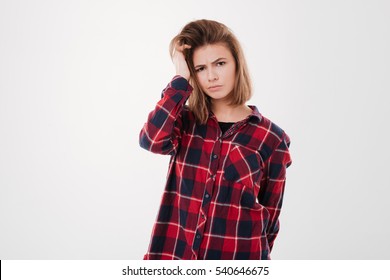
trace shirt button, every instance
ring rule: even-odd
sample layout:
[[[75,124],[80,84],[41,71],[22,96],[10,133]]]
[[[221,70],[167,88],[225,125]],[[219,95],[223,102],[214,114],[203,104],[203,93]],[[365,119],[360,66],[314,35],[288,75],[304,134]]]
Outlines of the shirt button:
[[[205,195],[205,198],[209,198],[209,194],[207,192]]]
[[[213,156],[214,160],[215,159],[218,157],[215,153]]]
[[[200,237],[200,234],[197,234],[196,237],[198,239],[200,239],[201,235]]]

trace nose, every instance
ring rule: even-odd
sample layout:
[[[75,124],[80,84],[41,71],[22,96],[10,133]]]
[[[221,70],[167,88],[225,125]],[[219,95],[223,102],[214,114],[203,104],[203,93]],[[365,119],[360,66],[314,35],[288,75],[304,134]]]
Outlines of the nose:
[[[216,80],[218,80],[218,76],[217,73],[214,72],[216,71],[210,70],[208,72],[208,81],[210,82]]]

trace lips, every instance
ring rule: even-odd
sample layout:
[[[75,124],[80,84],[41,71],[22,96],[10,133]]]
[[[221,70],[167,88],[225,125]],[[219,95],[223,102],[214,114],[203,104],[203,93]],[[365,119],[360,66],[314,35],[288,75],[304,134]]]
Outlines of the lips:
[[[216,85],[208,87],[208,90],[213,91],[220,90],[218,89],[222,88],[222,85]]]

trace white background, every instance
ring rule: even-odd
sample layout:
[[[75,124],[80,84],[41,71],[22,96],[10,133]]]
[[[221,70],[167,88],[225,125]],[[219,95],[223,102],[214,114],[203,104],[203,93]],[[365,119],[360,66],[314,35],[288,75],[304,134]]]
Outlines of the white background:
[[[255,94],[248,104],[256,104],[262,113],[284,129],[290,137],[293,163],[289,168],[280,231],[272,255],[272,259],[390,259],[389,171],[389,138],[390,16],[390,1],[303,0],[291,1],[204,1],[111,1],[4,1],[0,1],[0,259],[141,259],[146,251],[164,187],[169,157],[152,154],[138,147],[138,134],[150,111],[159,99],[161,91],[175,74],[168,52],[168,43],[188,21],[204,18],[218,20],[230,27],[242,43],[254,83]]]

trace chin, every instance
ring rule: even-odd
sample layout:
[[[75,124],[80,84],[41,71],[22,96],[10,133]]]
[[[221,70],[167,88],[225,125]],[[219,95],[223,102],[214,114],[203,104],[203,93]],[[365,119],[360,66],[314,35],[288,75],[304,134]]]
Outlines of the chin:
[[[218,100],[226,98],[228,95],[229,94],[223,93],[216,93],[218,94],[214,93],[206,93],[206,95],[210,97],[212,99]]]

